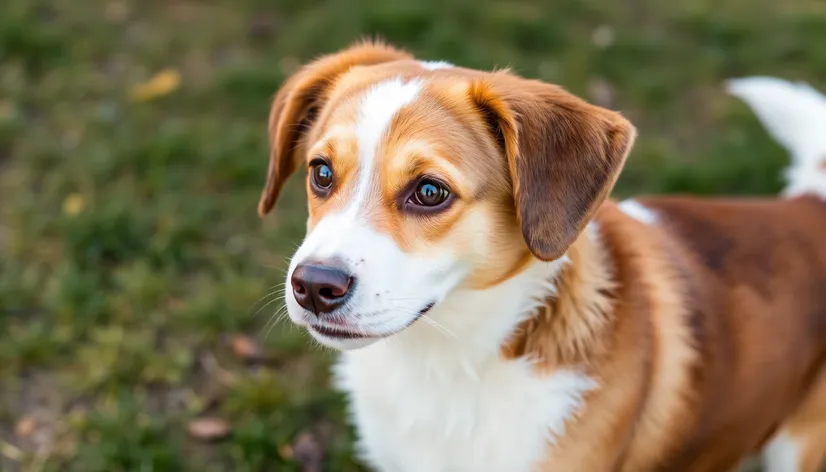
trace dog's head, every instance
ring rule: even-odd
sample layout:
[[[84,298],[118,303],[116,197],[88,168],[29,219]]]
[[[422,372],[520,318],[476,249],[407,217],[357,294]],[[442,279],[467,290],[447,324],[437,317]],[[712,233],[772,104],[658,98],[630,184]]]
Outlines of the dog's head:
[[[287,277],[287,307],[292,321],[307,326],[319,342],[340,349],[360,347],[403,330],[458,289],[484,289],[502,283],[537,259],[545,261],[560,259],[611,190],[634,139],[635,129],[617,113],[588,104],[556,86],[521,78],[506,71],[484,72],[418,61],[408,54],[383,44],[363,43],[306,65],[286,82],[273,101],[269,124],[271,152],[266,186],[258,208],[262,216],[271,210],[287,177],[300,167],[308,169],[306,182],[309,204],[308,234],[292,258]]]

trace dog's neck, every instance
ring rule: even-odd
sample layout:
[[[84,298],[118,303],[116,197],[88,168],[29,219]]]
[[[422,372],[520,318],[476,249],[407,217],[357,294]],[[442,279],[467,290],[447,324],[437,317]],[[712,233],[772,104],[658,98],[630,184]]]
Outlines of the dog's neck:
[[[394,354],[413,361],[424,369],[439,366],[436,370],[447,375],[476,375],[488,363],[496,360],[522,358],[543,367],[576,363],[586,359],[590,351],[599,349],[602,331],[607,323],[613,285],[609,259],[600,239],[596,225],[592,223],[580,236],[564,257],[550,262],[534,261],[518,274],[493,287],[482,290],[457,290],[422,319],[402,333],[364,349],[386,351],[375,355]]]
[[[554,277],[554,293],[544,299],[544,303],[514,330],[507,344],[503,346],[502,354],[507,358],[530,357],[541,367],[548,370],[563,366],[586,364],[592,357],[606,352],[606,334],[613,319],[614,304],[618,283],[614,268],[615,262],[599,232],[597,223],[593,221],[567,252],[568,264]]]
[[[563,352],[589,353],[611,330],[596,321],[582,326],[578,316],[593,317],[590,301],[582,298],[600,290],[589,286],[605,270],[597,261],[598,233],[592,229],[585,231],[563,259],[552,262],[534,261],[516,275],[486,290],[459,290],[401,333],[357,350],[345,351],[333,370],[336,387],[348,394],[351,410],[369,455],[367,460],[376,462],[376,468],[392,469],[393,464],[412,464],[409,470],[528,470],[548,452],[548,446],[566,434],[568,423],[586,403],[586,394],[600,387],[598,376],[592,376],[592,365],[575,362],[563,366],[555,351],[545,351],[544,342],[566,346]],[[583,336],[585,331],[601,331],[601,335]],[[560,291],[572,289],[576,294],[564,295]]]

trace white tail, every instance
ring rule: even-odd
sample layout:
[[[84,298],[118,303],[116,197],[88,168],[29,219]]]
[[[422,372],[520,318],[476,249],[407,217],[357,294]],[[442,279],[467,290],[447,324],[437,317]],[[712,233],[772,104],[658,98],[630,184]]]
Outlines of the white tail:
[[[725,87],[730,94],[739,98],[749,105],[774,139],[788,150],[792,163],[785,173],[787,185],[783,193],[788,196],[795,196],[803,194],[813,194],[826,198],[826,97],[806,83],[794,83],[776,78],[759,76],[728,80]]]

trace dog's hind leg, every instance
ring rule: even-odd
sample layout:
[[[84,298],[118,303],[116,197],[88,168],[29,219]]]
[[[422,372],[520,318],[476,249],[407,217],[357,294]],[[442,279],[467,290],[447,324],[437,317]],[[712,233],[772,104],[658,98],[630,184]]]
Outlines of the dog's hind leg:
[[[826,369],[820,373],[807,397],[793,415],[788,418],[778,432],[763,450],[764,465],[766,472],[819,472],[826,463]]]

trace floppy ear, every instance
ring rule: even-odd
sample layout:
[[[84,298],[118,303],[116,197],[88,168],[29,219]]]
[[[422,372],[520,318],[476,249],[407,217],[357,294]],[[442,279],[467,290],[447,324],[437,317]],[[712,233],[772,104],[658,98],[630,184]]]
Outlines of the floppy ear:
[[[335,80],[354,66],[375,64],[411,58],[409,54],[387,45],[375,42],[362,42],[338,53],[324,56],[306,65],[287,80],[278,92],[272,105],[269,120],[270,153],[266,184],[259,201],[258,212],[260,216],[266,215],[273,207],[286,180],[295,170],[305,148],[304,135],[312,125],[328,96],[330,90]]]
[[[470,98],[479,109],[508,160],[516,212],[527,246],[536,257],[542,260],[553,260],[562,256],[612,189],[636,137],[636,129],[618,113],[589,104],[559,87],[537,81],[522,79],[505,72],[498,72],[472,83],[469,89]]]

